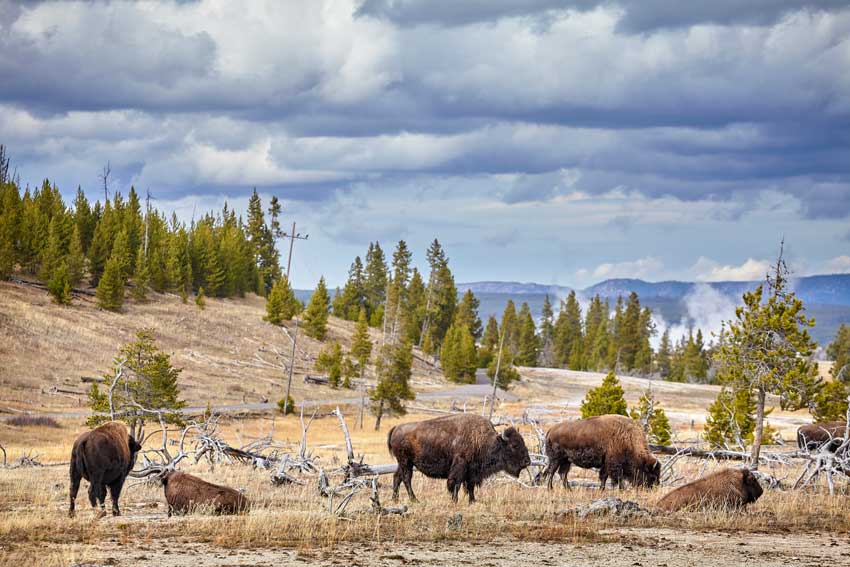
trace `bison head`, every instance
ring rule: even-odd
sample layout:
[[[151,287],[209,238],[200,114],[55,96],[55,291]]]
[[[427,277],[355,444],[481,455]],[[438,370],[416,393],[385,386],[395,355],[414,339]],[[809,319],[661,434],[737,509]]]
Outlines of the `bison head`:
[[[142,446],[138,443],[132,435],[130,435],[128,441],[129,448],[130,454],[130,458],[128,471],[132,469],[135,465],[137,453],[142,450]]]
[[[530,457],[523,438],[514,427],[508,427],[497,439],[498,448],[505,471],[517,478],[522,470],[531,464]]]
[[[637,472],[636,484],[650,488],[656,485],[660,484],[661,468],[661,462],[653,457],[641,463]]]
[[[749,469],[744,469],[742,472],[742,477],[743,491],[745,498],[745,503],[755,502],[763,493],[763,488],[755,475]]]

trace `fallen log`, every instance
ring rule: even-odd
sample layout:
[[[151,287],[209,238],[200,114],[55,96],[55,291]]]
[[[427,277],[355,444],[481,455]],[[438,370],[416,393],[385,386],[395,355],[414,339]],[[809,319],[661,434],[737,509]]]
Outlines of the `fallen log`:
[[[304,378],[304,383],[310,384],[321,385],[329,385],[330,382],[328,377],[320,376],[316,376],[306,375]]]
[[[46,284],[40,282],[19,277],[11,277],[9,281],[22,285],[32,287],[46,291],[49,289]],[[72,288],[71,290],[72,294],[83,295],[92,297],[96,296],[96,291],[94,290],[78,288]]]
[[[96,377],[80,376],[80,381],[83,383],[100,383],[105,381],[104,378],[100,377]]]

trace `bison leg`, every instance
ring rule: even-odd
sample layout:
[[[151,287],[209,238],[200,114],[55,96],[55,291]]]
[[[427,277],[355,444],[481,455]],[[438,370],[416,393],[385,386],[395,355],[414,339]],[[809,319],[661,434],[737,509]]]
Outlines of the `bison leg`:
[[[403,466],[399,464],[393,476],[392,493],[392,497],[393,501],[398,501],[398,491],[404,475]]]
[[[82,476],[79,470],[77,468],[73,457],[70,466],[70,494],[69,517],[75,517],[75,503],[78,493]]]
[[[408,494],[409,500],[412,502],[417,502],[417,499],[413,491],[412,486],[412,482],[413,468],[412,466],[405,469],[403,476],[403,481]]]
[[[458,460],[453,463],[448,474],[447,487],[452,496],[453,503],[458,501],[458,494],[461,487],[463,485],[466,474],[466,462]]]
[[[555,473],[558,468],[558,464],[555,459],[550,457],[546,468],[542,474],[542,478],[547,480],[547,485],[549,490],[552,490],[553,486],[553,480]]]
[[[120,478],[109,485],[109,489],[110,495],[112,502],[112,510],[113,516],[120,516],[120,511],[118,502],[122,489],[125,478]]]
[[[475,489],[475,483],[468,479],[465,483],[465,489],[468,495],[469,504],[475,503],[476,501],[474,493]]]
[[[608,472],[605,466],[600,468],[599,473],[600,490],[605,490],[607,482],[608,476]]]

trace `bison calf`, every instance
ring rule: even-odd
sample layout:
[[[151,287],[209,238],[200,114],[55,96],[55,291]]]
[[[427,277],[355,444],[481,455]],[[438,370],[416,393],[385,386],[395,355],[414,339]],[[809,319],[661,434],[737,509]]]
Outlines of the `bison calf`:
[[[447,488],[456,503],[460,488],[464,487],[472,504],[475,500],[474,490],[488,477],[503,470],[516,477],[530,464],[530,457],[523,438],[515,428],[509,427],[500,435],[488,419],[475,415],[461,414],[394,426],[388,433],[388,449],[399,464],[393,480],[393,497],[397,500],[399,487],[403,481],[411,501],[416,501],[411,482],[414,467],[428,477],[447,479]]]
[[[569,487],[567,476],[572,465],[599,470],[600,486],[604,489],[608,478],[622,489],[624,479],[628,479],[633,485],[650,487],[659,483],[661,466],[659,461],[651,454],[643,430],[633,419],[618,415],[603,415],[575,421],[565,421],[554,426],[546,433],[545,450],[549,463],[542,476],[548,479],[548,485],[551,490],[555,472],[560,474],[564,486]]]
[[[99,501],[101,509],[105,511],[106,486],[110,490],[113,515],[120,515],[118,501],[126,477],[135,464],[136,456],[141,447],[128,432],[124,424],[117,422],[109,422],[79,436],[73,445],[70,462],[70,497],[69,516],[75,516],[75,503],[81,480],[86,479],[89,483],[89,499],[92,507],[97,507]]]
[[[692,507],[725,508],[740,508],[757,500],[763,494],[763,490],[755,475],[748,469],[726,468],[673,490],[662,498],[657,505],[661,510],[674,511]]]
[[[181,472],[169,471],[161,477],[168,508],[168,517],[175,513],[187,513],[196,508],[205,507],[217,514],[236,514],[247,510],[249,506],[249,500],[243,494],[238,491],[228,487],[213,484],[192,475]]]
[[[846,422],[842,421],[829,421],[804,425],[798,428],[797,435],[798,447],[803,450],[814,451],[821,449],[824,445],[829,444],[827,450],[834,453],[843,443],[846,430]]]

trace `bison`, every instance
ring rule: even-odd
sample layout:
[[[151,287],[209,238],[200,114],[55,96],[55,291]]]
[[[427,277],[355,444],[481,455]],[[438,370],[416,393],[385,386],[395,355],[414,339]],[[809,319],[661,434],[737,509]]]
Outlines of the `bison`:
[[[692,507],[701,507],[734,509],[743,507],[750,503],[754,502],[763,494],[763,489],[754,474],[749,469],[731,468],[725,468],[671,491],[660,500],[657,505],[661,510],[674,511]]]
[[[168,508],[168,517],[175,513],[187,513],[198,507],[209,507],[215,514],[236,514],[249,510],[249,500],[240,492],[231,488],[210,483],[204,480],[189,474],[177,471],[168,471],[161,476]]]
[[[69,517],[75,517],[75,502],[82,477],[89,482],[89,499],[92,507],[97,507],[98,501],[105,514],[106,486],[110,489],[113,516],[121,515],[118,502],[123,485],[128,474],[135,464],[136,456],[142,446],[129,434],[124,424],[112,421],[104,424],[79,436],[73,445],[70,463],[70,498]]]
[[[463,486],[467,492],[470,504],[475,502],[475,488],[490,476],[500,471],[505,471],[516,477],[530,464],[530,457],[523,438],[515,428],[509,427],[500,435],[488,419],[476,415],[460,414],[394,426],[388,433],[388,449],[398,463],[393,482],[393,498],[398,499],[399,486],[403,481],[411,502],[416,500],[411,483],[414,467],[428,477],[447,479],[447,487],[453,501],[457,502],[459,489]]]
[[[828,451],[833,452],[837,450],[843,442],[846,429],[846,422],[842,421],[830,421],[804,425],[799,428],[797,432],[797,441],[799,449],[810,451],[815,451],[821,449],[824,445],[828,444]]]
[[[623,488],[623,480],[628,479],[633,485],[650,487],[660,482],[660,462],[651,454],[643,430],[633,419],[618,415],[603,415],[575,421],[565,421],[554,426],[546,433],[545,450],[549,463],[543,474],[544,478],[548,477],[548,488],[552,488],[553,479],[556,472],[560,474],[564,486],[569,487],[567,476],[572,465],[581,467],[599,469],[600,488],[604,489],[608,478],[619,487]]]

